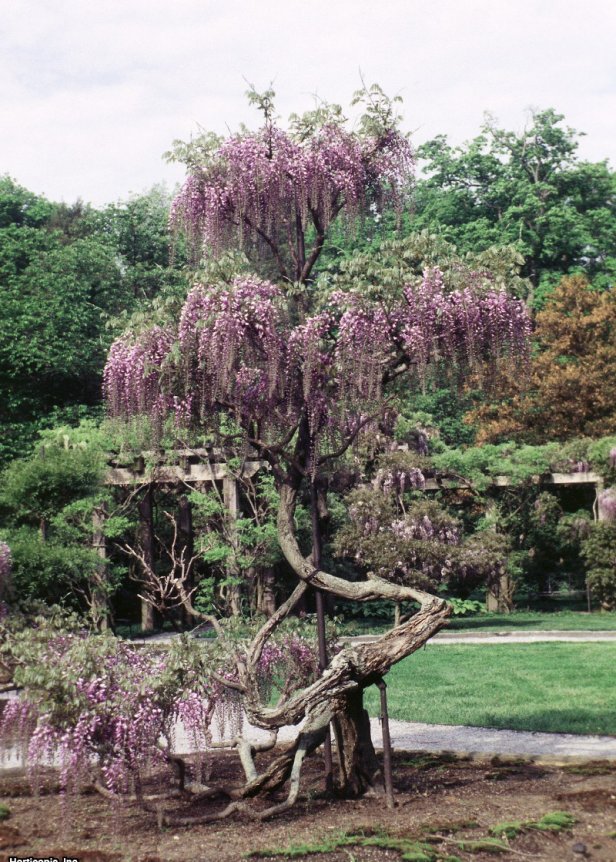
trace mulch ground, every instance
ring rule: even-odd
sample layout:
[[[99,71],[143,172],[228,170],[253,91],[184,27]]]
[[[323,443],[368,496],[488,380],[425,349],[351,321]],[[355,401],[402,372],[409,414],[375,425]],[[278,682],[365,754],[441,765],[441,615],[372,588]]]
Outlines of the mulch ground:
[[[38,796],[33,795],[23,773],[0,773],[0,799],[11,812],[0,824],[0,858],[77,860],[86,862],[237,862],[259,852],[258,859],[273,861],[288,858],[308,862],[391,862],[395,860],[484,862],[498,858],[561,861],[590,859],[616,862],[616,763],[556,766],[509,760],[476,761],[398,752],[393,763],[397,807],[390,811],[381,797],[348,801],[323,796],[322,762],[317,757],[306,763],[301,800],[292,811],[264,823],[236,815],[222,822],[188,827],[159,829],[154,814],[143,812],[136,803],[124,800],[115,805],[93,792],[65,799],[58,794],[53,775]],[[555,811],[567,812],[576,822],[562,831],[542,831],[528,825]],[[514,820],[524,824],[515,837],[496,836],[501,848],[485,843],[493,826]],[[238,778],[237,762],[230,754],[219,759],[211,781]],[[170,785],[168,776],[153,775],[148,790],[164,794]],[[209,801],[189,810],[191,814],[215,810],[225,803]],[[178,807],[179,801],[168,799],[169,807]],[[259,804],[272,805],[271,798]]]

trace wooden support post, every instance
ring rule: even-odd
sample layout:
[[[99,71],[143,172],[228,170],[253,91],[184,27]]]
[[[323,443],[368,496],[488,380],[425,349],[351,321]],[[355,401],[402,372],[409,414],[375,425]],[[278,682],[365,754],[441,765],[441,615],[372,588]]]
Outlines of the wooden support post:
[[[383,765],[386,802],[388,808],[394,808],[395,804],[393,788],[392,757],[391,741],[389,727],[386,687],[385,681],[381,678],[376,684],[380,692],[380,699],[381,707],[380,718],[382,726],[383,752]]]
[[[596,493],[595,502],[593,508],[593,512],[596,521],[604,521],[608,519],[604,508],[602,504],[602,500],[601,496],[605,488],[605,484],[603,480],[596,482]]]
[[[179,500],[179,505],[178,526],[181,538],[183,551],[187,567],[194,554],[194,539],[192,513],[192,507],[188,498],[183,494]],[[185,588],[187,593],[191,592],[194,586],[194,580],[191,566],[187,572]],[[182,610],[182,618],[185,626],[190,627],[194,622],[189,612],[184,607]]]
[[[143,548],[145,564],[153,570],[154,566],[154,538],[153,515],[153,501],[152,486],[149,484],[138,506],[140,527],[140,540]],[[148,602],[142,599],[141,602],[141,627],[142,631],[152,630],[155,626],[155,614],[153,606]]]
[[[96,566],[91,589],[91,616],[96,626],[101,630],[107,630],[109,623],[108,597],[106,588],[107,580],[107,571],[106,566],[107,550],[104,532],[104,523],[106,515],[106,508],[104,504],[93,509],[92,520],[93,529],[92,546],[100,561]]]
[[[236,524],[239,513],[239,500],[237,479],[234,476],[228,475],[223,478],[223,500],[226,512],[225,516],[227,520],[230,540],[236,552],[238,551],[237,544],[238,538]],[[241,586],[239,583],[230,587],[230,608],[233,616],[239,616],[241,613]],[[235,566],[228,572],[231,577],[239,578],[239,573]]]
[[[275,574],[272,568],[269,567],[260,573],[259,578],[261,583],[260,600],[257,607],[258,611],[268,617],[272,616],[276,610]]]

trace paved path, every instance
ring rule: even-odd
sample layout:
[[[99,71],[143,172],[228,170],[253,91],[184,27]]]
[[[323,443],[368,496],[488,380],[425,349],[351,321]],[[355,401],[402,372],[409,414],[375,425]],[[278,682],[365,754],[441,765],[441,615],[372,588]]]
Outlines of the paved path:
[[[593,736],[558,733],[525,732],[477,727],[438,725],[390,720],[390,733],[393,749],[405,751],[445,752],[476,755],[526,756],[535,758],[612,760],[616,761],[616,736]],[[371,719],[372,738],[376,748],[382,748],[382,731],[379,719]],[[256,741],[267,738],[266,732],[247,725],[243,732],[247,738]],[[293,741],[297,732],[296,727],[284,727],[279,733],[279,742]],[[177,739],[178,751],[188,751],[187,742],[179,734]]]
[[[436,644],[498,644],[552,642],[609,642],[616,643],[616,631],[519,631],[481,632],[447,631],[438,632],[429,642],[429,645]],[[144,639],[136,638],[131,642],[140,645],[153,644],[165,644],[176,638],[178,634],[165,632],[150,636]],[[374,641],[378,639],[378,635],[359,635],[339,638],[342,642],[359,643],[365,643]]]
[[[393,749],[425,751],[429,752],[448,751],[478,754],[534,756],[546,756],[560,758],[583,758],[616,760],[616,737],[515,731],[475,727],[436,725],[390,720],[390,731]],[[373,740],[376,746],[382,747],[381,723],[373,718],[372,725]]]
[[[516,631],[488,632],[469,632],[441,631],[431,638],[427,645],[470,644],[515,644],[549,642],[597,642],[616,643],[616,631]],[[340,639],[352,643],[367,643],[377,640],[377,635],[364,635]]]
[[[448,753],[483,757],[492,756],[514,756],[553,760],[607,760],[616,761],[616,737],[524,732],[474,727],[436,725],[390,720],[390,732],[393,749],[401,751],[419,751],[431,753]],[[22,766],[21,760],[15,749],[3,750],[0,762],[0,771]],[[179,727],[176,733],[176,751],[181,754],[191,752],[190,740]],[[376,749],[382,748],[382,738],[381,725],[379,719],[371,719],[372,738]],[[250,740],[258,741],[267,737],[267,733],[257,728],[244,726],[243,734]],[[285,727],[280,730],[278,742],[289,742],[295,739],[297,727]],[[214,739],[220,741],[220,736],[215,730]]]

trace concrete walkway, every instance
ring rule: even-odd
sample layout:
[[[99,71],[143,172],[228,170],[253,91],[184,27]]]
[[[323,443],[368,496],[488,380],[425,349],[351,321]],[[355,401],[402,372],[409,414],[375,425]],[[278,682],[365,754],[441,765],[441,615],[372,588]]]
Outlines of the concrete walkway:
[[[559,761],[578,760],[616,760],[616,736],[598,736],[557,733],[527,732],[478,727],[439,725],[390,720],[390,733],[393,749],[403,751],[420,751],[432,753],[451,753],[461,756],[515,756]],[[267,733],[248,724],[243,730],[243,735],[254,742],[267,738]],[[382,730],[380,720],[375,718],[371,722],[372,738],[376,748],[382,748]],[[288,726],[281,729],[278,736],[278,742],[289,742],[295,739],[297,728]],[[188,752],[188,742],[179,734],[177,739],[178,751]],[[216,732],[215,738],[220,739]]]
[[[595,642],[616,643],[616,631],[508,631],[497,632],[469,632],[441,631],[431,638],[427,645],[468,644],[515,644],[549,642]],[[368,643],[377,640],[377,635],[364,635],[340,639],[348,643]]]
[[[475,727],[436,725],[390,720],[390,736],[394,750],[440,754],[444,753],[481,759],[493,757],[517,757],[547,762],[570,762],[594,760],[607,760],[616,762],[616,737],[526,732]],[[0,772],[25,766],[15,748],[9,747],[0,752]],[[176,751],[180,754],[191,753],[192,747],[190,739],[179,726],[176,730]],[[255,742],[266,739],[268,735],[265,731],[245,724],[243,731],[245,738]],[[372,738],[376,749],[382,749],[382,731],[379,719],[371,719]],[[297,727],[282,727],[278,736],[279,743],[290,742],[294,740],[298,731]],[[222,740],[214,725],[214,741]]]
[[[546,757],[558,759],[607,759],[616,761],[616,737],[604,736],[592,736],[557,733],[527,732],[475,727],[436,725],[390,720],[390,732],[393,749],[433,752],[448,751],[467,754]],[[374,744],[378,747],[382,747],[381,725],[377,718],[371,721]]]
[[[513,631],[509,630],[497,632],[462,632],[444,630],[438,633],[429,641],[429,645],[458,644],[499,644],[551,642],[609,642],[616,643],[616,631]],[[168,643],[179,636],[175,633],[163,632],[144,638],[134,638],[131,642],[138,645],[154,644],[159,645]],[[360,635],[339,638],[342,643],[365,643],[372,642],[378,639],[378,635]]]

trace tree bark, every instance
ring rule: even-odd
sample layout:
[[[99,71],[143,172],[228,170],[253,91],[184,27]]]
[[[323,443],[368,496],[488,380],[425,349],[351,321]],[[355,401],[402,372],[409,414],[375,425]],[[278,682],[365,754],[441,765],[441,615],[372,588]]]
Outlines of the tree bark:
[[[334,595],[361,601],[386,598],[396,601],[420,601],[420,610],[410,618],[373,642],[345,647],[335,656],[319,678],[306,688],[293,694],[275,706],[262,705],[259,693],[256,668],[260,651],[256,649],[247,666],[238,667],[249,722],[265,729],[275,729],[287,724],[305,723],[292,752],[287,752],[269,768],[269,776],[281,780],[292,775],[294,769],[299,769],[306,750],[324,742],[328,722],[335,719],[339,752],[340,790],[346,795],[357,796],[374,787],[379,770],[371,739],[369,720],[363,708],[363,690],[385,676],[392,666],[421,647],[447,623],[452,609],[445,601],[426,592],[376,578],[361,582],[349,582],[315,568],[312,557],[303,558],[296,539],[293,522],[297,488],[284,483],[280,489],[279,540],[283,553],[304,585],[310,584]],[[263,643],[301,596],[300,588],[296,597],[288,601],[286,610],[283,605],[254,643]],[[250,796],[265,788],[263,775],[247,791]]]
[[[373,789],[380,773],[380,766],[372,743],[369,716],[363,705],[363,687],[348,693],[343,700],[343,708],[337,713],[334,721],[339,767],[338,787],[342,795],[353,798],[358,797]]]

